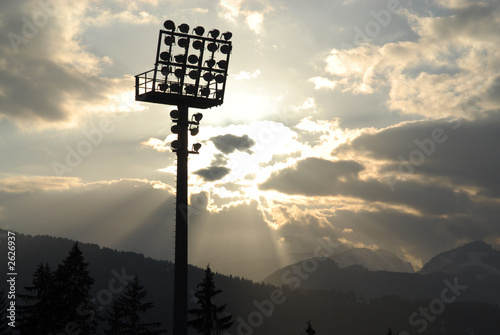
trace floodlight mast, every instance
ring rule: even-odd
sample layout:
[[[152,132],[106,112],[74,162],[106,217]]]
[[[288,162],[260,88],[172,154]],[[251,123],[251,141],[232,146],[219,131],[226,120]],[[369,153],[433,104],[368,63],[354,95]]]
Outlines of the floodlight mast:
[[[206,36],[202,36],[206,30],[200,26],[193,29],[194,34],[189,34],[190,27],[184,23],[176,27],[173,21],[167,20],[164,24],[165,31],[160,29],[154,69],[147,71],[135,76],[135,100],[140,101],[178,106],[176,110],[171,111],[170,115],[174,125],[171,130],[178,135],[177,139],[171,143],[172,150],[177,156],[177,164],[175,238],[174,291],[173,335],[187,335],[188,273],[188,154],[198,154],[201,144],[195,143],[192,150],[188,151],[188,131],[194,136],[199,132],[199,123],[202,118],[201,113],[193,114],[193,120],[189,121],[188,107],[204,109],[222,105],[225,91],[228,67],[232,46],[229,40],[233,34],[227,32],[222,35],[223,39],[217,39],[219,31],[213,28]],[[193,54],[189,55],[191,48],[199,55]],[[181,53],[172,56],[176,49]],[[205,82],[203,86],[201,79]]]

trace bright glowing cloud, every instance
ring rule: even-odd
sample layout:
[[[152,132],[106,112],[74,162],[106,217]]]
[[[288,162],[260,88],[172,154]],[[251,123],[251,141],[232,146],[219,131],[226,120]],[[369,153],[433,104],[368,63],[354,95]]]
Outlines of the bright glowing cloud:
[[[256,33],[257,34],[261,34],[262,32],[263,27],[262,27],[264,19],[264,15],[261,13],[257,12],[253,12],[253,13],[248,14],[245,19],[245,21],[250,29]]]
[[[256,78],[261,74],[261,71],[258,69],[252,72],[242,71],[234,76],[236,80],[245,80],[249,79]]]
[[[336,81],[333,81],[327,78],[317,76],[317,77],[310,78],[309,81],[313,83],[315,85],[315,89],[320,89],[324,88],[329,89],[333,89],[336,87],[337,83]]]
[[[41,191],[55,191],[68,190],[72,188],[84,186],[80,178],[68,177],[70,178],[62,177],[52,177],[36,176],[32,177],[23,176],[13,177],[0,179],[0,192],[19,193]]]

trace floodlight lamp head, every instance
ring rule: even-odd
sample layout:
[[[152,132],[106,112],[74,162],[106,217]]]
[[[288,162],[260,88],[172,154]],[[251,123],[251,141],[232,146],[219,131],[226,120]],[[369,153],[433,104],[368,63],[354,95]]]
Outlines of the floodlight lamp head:
[[[166,36],[164,40],[164,42],[165,44],[170,46],[175,42],[175,38],[172,36]]]
[[[179,63],[183,63],[185,58],[185,55],[181,54],[176,55],[174,56],[175,62]]]
[[[199,78],[199,72],[196,70],[191,70],[188,75],[189,75],[189,77],[193,80],[195,80]]]
[[[194,143],[193,145],[193,149],[195,152],[199,152],[200,149],[202,145],[199,143]]]
[[[189,44],[188,39],[184,38],[180,38],[178,41],[178,43],[179,47],[184,48],[186,48],[188,45]]]
[[[197,113],[193,115],[193,117],[196,122],[200,122],[202,120],[203,116],[203,114],[201,113]]]
[[[232,35],[232,33],[228,31],[222,34],[222,35],[225,40],[228,41],[231,39]]]
[[[199,127],[194,127],[196,128],[192,128],[190,129],[190,133],[192,136],[196,136],[199,132]]]
[[[171,83],[170,90],[171,92],[180,93],[181,91],[181,86],[177,83],[173,83],[172,85]]]
[[[173,31],[175,30],[175,23],[171,20],[166,20],[163,25],[166,30]]]
[[[179,24],[178,30],[182,32],[183,33],[188,33],[189,31],[189,25],[185,23],[184,23],[180,25]]]
[[[230,53],[232,48],[231,47],[230,45],[223,45],[220,49],[221,53],[226,54],[226,55]]]
[[[207,65],[209,68],[213,68],[215,64],[216,63],[214,59],[210,59],[206,61]]]
[[[203,47],[203,42],[199,40],[195,40],[193,43],[193,48],[197,50],[201,50]]]
[[[161,72],[164,76],[168,76],[171,72],[171,68],[168,66],[164,66],[161,68]]]
[[[220,74],[219,74],[215,76],[215,79],[217,83],[222,83],[226,80],[225,79],[224,75]]]
[[[180,68],[179,68],[175,70],[174,73],[177,78],[181,78],[183,77],[185,73],[184,69]]]
[[[174,111],[173,109],[170,113],[170,117],[173,119],[178,119],[180,114],[179,111],[174,109]]]
[[[211,37],[215,39],[219,36],[220,32],[218,29],[212,29],[209,33]]]
[[[171,132],[175,134],[178,134],[179,132],[179,126],[176,124],[174,124],[171,128]]]
[[[196,93],[196,89],[194,85],[189,85],[185,87],[185,89],[186,93],[192,95]]]
[[[213,75],[209,72],[207,72],[203,74],[203,79],[208,82],[211,82],[209,81],[213,80]]]
[[[227,69],[228,62],[225,60],[219,60],[221,61],[217,62],[217,64],[219,68],[224,70]]]
[[[176,150],[180,148],[181,144],[179,140],[173,140],[175,141],[171,142],[171,147]]]
[[[161,51],[160,58],[164,61],[169,61],[171,58],[171,56],[169,52],[165,51],[163,51],[162,53]]]
[[[205,28],[201,26],[196,26],[198,27],[194,28],[194,31],[196,35],[201,36],[204,34],[205,30]]]
[[[198,62],[199,61],[199,57],[196,55],[192,54],[188,56],[188,62],[192,64],[194,64]]]
[[[206,87],[205,87],[201,89],[200,92],[202,96],[207,97],[210,95],[210,88]]]
[[[217,51],[218,47],[219,46],[215,43],[209,43],[207,47],[208,50],[213,53],[213,52]]]

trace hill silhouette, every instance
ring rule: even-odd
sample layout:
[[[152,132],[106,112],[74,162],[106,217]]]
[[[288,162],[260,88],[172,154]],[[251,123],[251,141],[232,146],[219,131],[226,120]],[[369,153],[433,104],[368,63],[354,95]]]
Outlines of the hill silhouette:
[[[216,304],[227,303],[227,311],[233,315],[235,322],[225,335],[242,334],[298,334],[303,330],[305,322],[311,319],[318,334],[385,334],[387,327],[417,335],[425,323],[425,334],[440,334],[444,325],[448,333],[467,335],[470,328],[479,334],[498,334],[500,330],[500,312],[498,306],[487,303],[462,301],[444,305],[444,309],[435,317],[438,321],[430,322],[418,314],[421,308],[429,308],[432,300],[439,298],[444,283],[436,284],[437,294],[427,299],[404,299],[395,295],[388,295],[382,292],[375,298],[349,289],[337,288],[308,290],[303,288],[316,286],[315,280],[327,275],[328,270],[350,272],[353,278],[363,278],[376,275],[389,277],[395,274],[384,272],[372,272],[355,265],[340,270],[333,261],[325,261],[325,266],[318,266],[307,279],[301,280],[301,288],[295,288],[280,282],[278,286],[253,282],[242,278],[215,274],[214,279],[215,285],[222,290]],[[90,293],[101,311],[107,310],[117,295],[113,293],[121,277],[138,275],[149,295],[144,300],[153,302],[154,306],[145,317],[146,322],[159,322],[172,334],[173,266],[172,262],[155,260],[135,253],[112,250],[92,244],[79,243],[95,283]],[[75,241],[47,236],[33,236],[17,234],[17,291],[23,293],[22,287],[29,285],[36,267],[42,262],[48,262],[53,269],[66,257]],[[196,290],[196,285],[203,279],[204,269],[190,266],[188,287],[192,295]],[[418,274],[398,273],[402,280],[414,276],[426,277]],[[370,288],[376,290],[381,281],[376,277]],[[194,298],[188,308],[196,307]],[[435,276],[441,281],[440,275],[432,274],[428,278]],[[6,250],[6,244],[2,242],[2,249]],[[413,323],[408,320],[413,315]],[[196,333],[190,329],[190,334]]]

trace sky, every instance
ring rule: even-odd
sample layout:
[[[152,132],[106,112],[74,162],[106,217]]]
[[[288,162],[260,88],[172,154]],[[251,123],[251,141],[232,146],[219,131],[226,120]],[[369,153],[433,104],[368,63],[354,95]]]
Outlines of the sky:
[[[500,1],[446,0],[409,1],[405,0],[290,0],[83,0],[78,2],[57,0],[2,0],[0,8],[0,227],[24,233],[60,236],[121,250],[136,251],[153,258],[173,260],[176,157],[169,147],[176,136],[170,132],[172,106],[135,102],[133,77],[154,67],[158,34],[165,20],[233,32],[233,45],[223,106],[189,112],[203,112],[199,134],[188,141],[202,143],[200,154],[189,157],[189,262],[203,267],[209,262],[214,270],[258,279],[274,267],[285,265],[297,255],[311,252],[321,244],[388,250],[414,265],[416,271],[435,254],[480,239],[500,249],[500,153]]]

